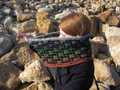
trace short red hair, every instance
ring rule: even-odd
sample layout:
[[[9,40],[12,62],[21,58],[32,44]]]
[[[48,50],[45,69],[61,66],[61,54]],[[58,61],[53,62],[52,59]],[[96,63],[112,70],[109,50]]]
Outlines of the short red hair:
[[[82,14],[74,13],[72,13],[64,17],[61,21],[59,26],[62,30],[63,31],[67,34],[74,36],[79,35],[83,35],[89,32],[90,32],[91,26],[90,20],[87,18],[88,17]]]

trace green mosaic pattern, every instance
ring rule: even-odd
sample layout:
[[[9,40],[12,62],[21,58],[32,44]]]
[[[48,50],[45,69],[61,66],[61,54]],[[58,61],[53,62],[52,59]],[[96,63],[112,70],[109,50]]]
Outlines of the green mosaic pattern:
[[[64,63],[75,60],[76,58],[80,58],[83,57],[81,58],[89,57],[90,53],[91,53],[90,48],[90,43],[88,39],[87,39],[83,41],[82,41],[79,39],[64,40],[64,41],[59,40],[59,38],[54,40],[49,39],[45,40],[33,41],[31,44],[31,48],[38,53],[38,54],[42,59],[47,61],[49,63]]]

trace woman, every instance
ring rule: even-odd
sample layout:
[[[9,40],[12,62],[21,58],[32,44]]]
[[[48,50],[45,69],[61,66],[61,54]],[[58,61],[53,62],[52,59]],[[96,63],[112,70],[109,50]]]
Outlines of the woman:
[[[90,50],[86,51],[86,55],[88,55],[84,58],[82,58],[83,62],[81,64],[81,62],[77,62],[73,61],[72,64],[67,64],[62,66],[66,66],[64,67],[60,66],[55,68],[48,67],[48,69],[52,76],[54,77],[55,81],[54,85],[54,90],[89,90],[90,86],[91,87],[93,80],[94,72],[94,68],[91,52],[91,48],[90,48],[91,46],[89,45],[89,49]],[[60,30],[60,37],[59,35],[60,39],[62,36],[62,38],[67,37],[69,38],[70,37],[84,36],[90,32],[91,24],[89,20],[85,15],[76,13],[71,13],[73,14],[70,14],[62,19],[59,26]],[[85,62],[83,61],[87,60],[87,62]],[[88,41],[89,43],[89,40]]]

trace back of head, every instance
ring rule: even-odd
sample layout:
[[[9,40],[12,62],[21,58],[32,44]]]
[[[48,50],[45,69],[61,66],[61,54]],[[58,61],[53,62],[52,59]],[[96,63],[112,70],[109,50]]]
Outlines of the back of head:
[[[81,35],[81,36],[86,34],[86,33],[90,32],[91,26],[90,20],[87,18],[88,17],[82,14],[74,13],[72,13],[68,15],[63,18],[62,19],[59,26],[62,31],[67,34],[73,36]]]

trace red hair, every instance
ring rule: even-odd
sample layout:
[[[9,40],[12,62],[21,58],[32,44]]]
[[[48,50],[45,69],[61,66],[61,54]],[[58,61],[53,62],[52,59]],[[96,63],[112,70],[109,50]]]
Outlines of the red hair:
[[[72,13],[70,14],[69,15],[64,17],[61,21],[59,26],[62,30],[63,31],[67,34],[74,36],[79,35],[84,35],[86,33],[90,32],[91,26],[90,20],[87,18],[88,17],[82,14],[74,13]]]

